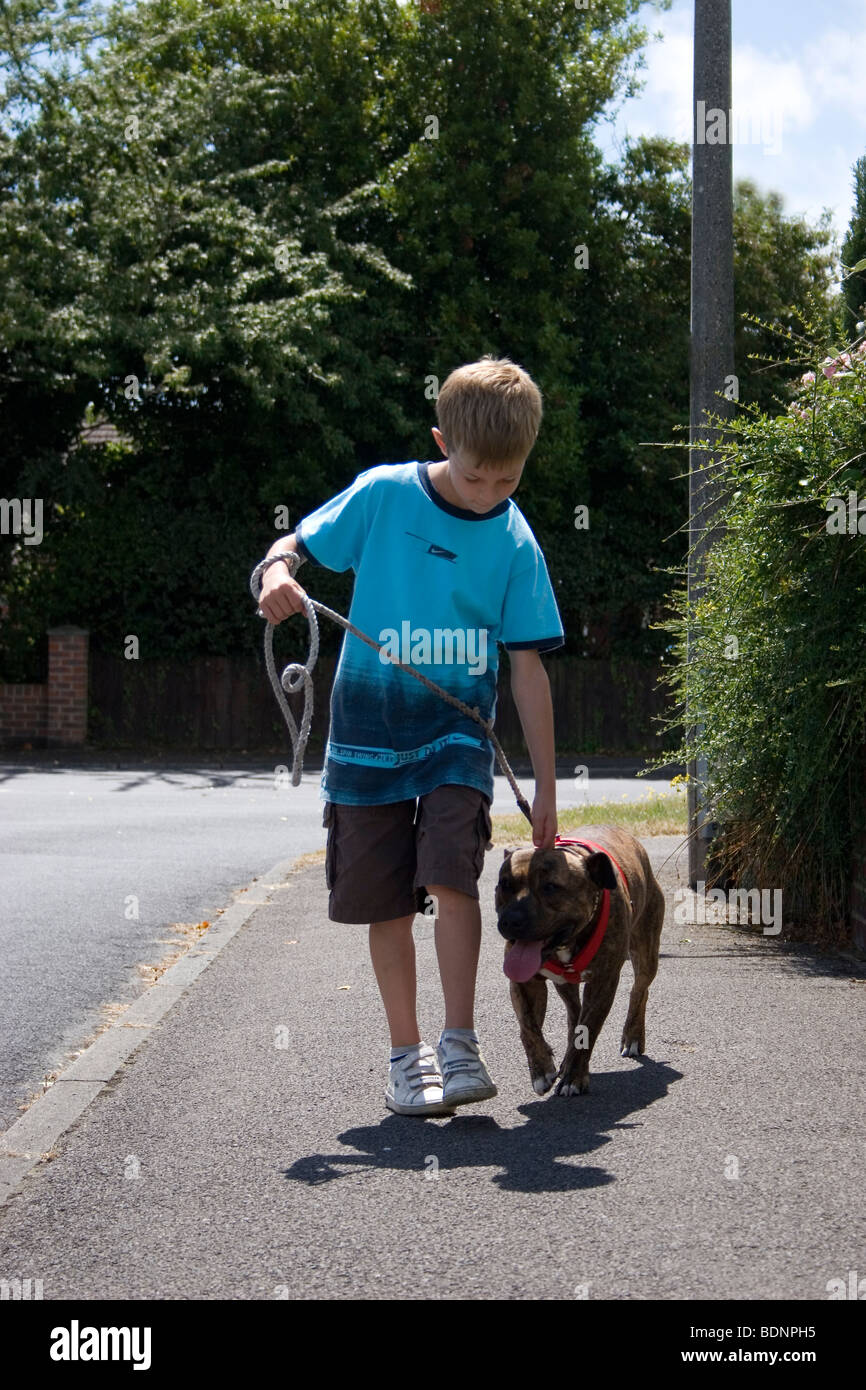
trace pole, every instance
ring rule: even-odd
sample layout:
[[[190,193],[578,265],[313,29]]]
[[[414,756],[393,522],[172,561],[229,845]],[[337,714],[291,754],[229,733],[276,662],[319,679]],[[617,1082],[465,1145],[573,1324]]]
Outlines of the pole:
[[[690,449],[689,498],[690,514],[688,580],[689,608],[699,596],[707,551],[718,533],[716,518],[720,499],[712,468],[714,444],[721,433],[706,426],[707,413],[730,417],[738,391],[734,369],[733,209],[731,104],[731,0],[695,0],[694,34],[693,151],[690,371],[690,443],[707,438],[710,449]],[[688,763],[689,883],[694,890],[705,876],[707,843],[716,831],[710,820],[702,786],[706,780],[706,760],[702,755]],[[694,708],[686,691],[686,722],[700,729],[700,711]],[[691,666],[696,634],[689,628],[686,659]],[[728,398],[716,394],[728,390]]]

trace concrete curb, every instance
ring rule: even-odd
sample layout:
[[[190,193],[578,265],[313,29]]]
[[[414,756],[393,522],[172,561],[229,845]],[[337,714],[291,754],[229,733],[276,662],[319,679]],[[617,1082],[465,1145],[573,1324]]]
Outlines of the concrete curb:
[[[252,916],[257,908],[271,901],[260,892],[267,889],[275,892],[290,886],[286,880],[300,858],[278,860],[265,874],[255,877],[239,894],[246,895],[256,886],[261,891],[255,896],[241,896],[221,912],[200,943],[190,949],[170,968],[62,1072],[52,1086],[0,1137],[0,1207],[19,1188],[25,1176],[49,1154],[54,1145],[79,1118],[135,1051],[146,1041],[150,1030],[161,1020]]]

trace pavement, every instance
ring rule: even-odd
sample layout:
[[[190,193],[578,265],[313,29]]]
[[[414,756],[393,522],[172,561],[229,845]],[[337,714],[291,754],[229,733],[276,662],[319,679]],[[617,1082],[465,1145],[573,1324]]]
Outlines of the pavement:
[[[866,961],[763,937],[759,928],[678,922],[689,899],[685,850],[675,836],[644,840],[668,902],[659,973],[649,995],[646,1056],[621,1059],[617,1048],[632,976],[629,964],[592,1060],[590,1093],[572,1098],[534,1096],[510,1004],[492,903],[502,846],[489,852],[480,886],[484,922],[476,1023],[499,1096],[441,1119],[397,1118],[383,1107],[389,1043],[363,928],[329,923],[322,863],[283,861],[239,893],[192,948],[122,1015],[0,1139],[0,1280],[38,1280],[44,1300],[441,1300],[827,1300],[830,1281],[866,1273],[862,1193],[863,1013]],[[424,1036],[435,1043],[443,1016],[431,922],[416,919],[420,1019]],[[560,1056],[566,1028],[562,1003],[552,996],[545,1031]]]
[[[282,856],[319,852],[325,843],[320,796],[320,761],[312,756],[298,786],[292,786],[285,752],[274,759],[240,755],[191,758],[133,756],[126,750],[85,749],[0,756],[0,1046],[0,1133],[9,1127],[46,1078],[67,1065],[117,1011],[133,1003],[166,956],[192,936],[257,875],[264,875]],[[670,792],[670,779],[636,777],[641,760],[592,759],[579,779],[574,758],[561,765],[556,787],[558,808],[585,807],[589,799],[619,802]],[[517,812],[513,792],[504,776],[494,777],[493,815]],[[517,775],[530,803],[534,794],[534,779],[526,763]]]

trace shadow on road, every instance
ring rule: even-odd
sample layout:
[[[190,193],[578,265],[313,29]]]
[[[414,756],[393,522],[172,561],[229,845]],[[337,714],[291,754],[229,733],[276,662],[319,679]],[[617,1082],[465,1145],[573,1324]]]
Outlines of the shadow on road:
[[[309,1155],[296,1161],[284,1174],[288,1179],[313,1186],[372,1169],[415,1171],[433,1179],[443,1172],[473,1169],[497,1169],[491,1181],[503,1190],[532,1193],[569,1191],[604,1186],[615,1180],[605,1169],[577,1161],[611,1143],[610,1130],[634,1128],[642,1122],[626,1120],[666,1096],[669,1085],[684,1075],[666,1063],[639,1057],[639,1066],[630,1072],[592,1073],[590,1092],[582,1096],[539,1099],[517,1107],[528,1122],[519,1128],[503,1129],[492,1116],[457,1111],[454,1117],[420,1119],[389,1114],[378,1124],[348,1130],[338,1136],[339,1142],[359,1152]]]
[[[815,979],[847,979],[853,984],[866,981],[866,960],[849,950],[823,949],[812,944],[777,940],[763,936],[753,928],[724,924],[718,927],[710,950],[660,951],[660,960],[675,959],[681,966],[693,961],[736,959],[752,969],[768,969],[775,975],[793,973]],[[702,927],[703,937],[694,939],[698,945],[707,941],[707,928]]]

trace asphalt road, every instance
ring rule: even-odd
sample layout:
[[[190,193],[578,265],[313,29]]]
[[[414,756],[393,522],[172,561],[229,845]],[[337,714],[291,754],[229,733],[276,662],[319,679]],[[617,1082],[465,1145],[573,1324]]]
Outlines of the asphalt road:
[[[862,1122],[866,1089],[860,1044],[866,971],[862,963],[791,946],[738,926],[683,926],[672,913],[687,876],[677,839],[645,840],[669,903],[659,973],[649,995],[646,1057],[621,1059],[617,1048],[630,982],[629,965],[592,1061],[590,1094],[568,1099],[533,1095],[509,1000],[491,902],[501,854],[491,850],[481,882],[484,928],[476,1023],[499,1096],[446,1119],[403,1119],[383,1109],[389,1044],[362,928],[329,924],[320,865],[289,874],[162,1020],[0,1212],[0,1276],[42,1279],[44,1299],[270,1300],[275,1299],[739,1300],[826,1300],[828,1281],[866,1270],[862,1192]],[[430,923],[416,920],[420,1017],[425,1037],[434,1041],[443,1016]],[[545,1031],[561,1055],[565,1013],[554,996]]]
[[[145,987],[139,965],[160,960],[171,948],[172,924],[206,922],[254,877],[282,858],[322,849],[326,839],[319,796],[320,772],[310,769],[297,789],[270,763],[239,761],[227,767],[130,760],[129,764],[65,755],[7,758],[0,766],[0,960],[0,1133],[9,1126],[43,1079],[89,1039],[103,1020],[105,1007],[130,1003]],[[585,795],[637,798],[669,786],[667,780],[627,778],[621,774],[631,765],[598,760],[585,787],[564,776],[559,783],[559,805],[577,804]],[[496,779],[495,812],[514,810],[511,790],[502,777]],[[533,781],[523,777],[520,784],[531,800]]]

